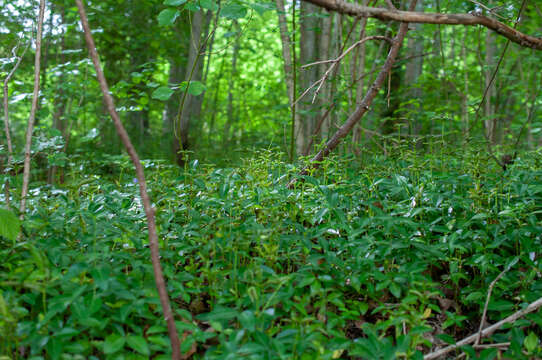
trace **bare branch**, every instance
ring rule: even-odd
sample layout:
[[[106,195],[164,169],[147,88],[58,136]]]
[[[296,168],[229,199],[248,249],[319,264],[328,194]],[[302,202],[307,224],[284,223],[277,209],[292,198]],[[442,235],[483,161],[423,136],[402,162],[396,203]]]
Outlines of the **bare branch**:
[[[297,103],[313,88],[317,85],[319,85],[315,92],[313,96],[312,102],[313,104],[322,86],[329,76],[333,70],[348,53],[355,48],[360,45],[370,40],[384,40],[390,43],[393,43],[392,39],[385,36],[370,36],[358,41],[351,46],[338,57],[335,59],[319,61],[308,64],[302,66],[302,68],[305,68],[319,64],[332,63],[332,64],[325,73],[322,78],[317,81],[311,85],[308,89],[303,92],[295,102]]]
[[[508,267],[500,273],[490,284],[487,295],[479,328],[478,337],[475,342],[475,345],[479,345],[482,338],[482,333],[486,319],[487,311],[492,291],[495,285],[510,268],[511,267]]]
[[[304,0],[332,11],[359,17],[371,17],[386,21],[396,21],[410,23],[426,23],[433,24],[464,25],[468,26],[481,25],[494,31],[499,34],[524,47],[532,48],[538,50],[542,50],[542,39],[525,34],[497,20],[478,14],[468,14],[462,13],[450,14],[392,10],[383,8],[369,7],[347,2],[343,0]]]
[[[41,57],[41,49],[43,26],[45,7],[45,0],[40,0],[39,7],[38,23],[36,39],[36,46],[34,72],[34,80],[33,97],[31,106],[31,110],[28,122],[25,144],[25,151],[23,177],[23,181],[21,194],[20,211],[20,218],[23,219],[26,208],[26,198],[28,191],[30,176],[31,145],[36,112],[37,110],[39,98],[40,77]]]
[[[334,149],[359,121],[369,109],[369,107],[378,93],[392,68],[402,44],[408,29],[408,24],[404,22],[400,24],[398,33],[394,39],[386,60],[374,82],[369,88],[365,96],[354,112],[352,113],[346,121],[318,153],[311,159],[309,164],[300,172],[300,175],[307,175],[309,170],[319,166],[319,162],[325,157]],[[297,179],[293,179],[288,183],[288,187],[293,187]],[[417,0],[413,0],[410,5],[410,10],[414,9]]]
[[[81,0],[76,0],[76,4],[78,9],[84,31],[85,38],[89,52],[95,68],[97,77],[101,88],[106,106],[113,121],[118,134],[122,141],[134,165],[139,186],[140,194],[147,220],[150,249],[155,281],[167,326],[172,349],[172,359],[177,360],[181,359],[180,345],[178,334],[170,304],[162,269],[159,258],[159,246],[155,221],[155,211],[151,204],[150,198],[148,194],[143,168],[138,155],[116,111],[112,95],[111,94],[101,66],[84,7]]]

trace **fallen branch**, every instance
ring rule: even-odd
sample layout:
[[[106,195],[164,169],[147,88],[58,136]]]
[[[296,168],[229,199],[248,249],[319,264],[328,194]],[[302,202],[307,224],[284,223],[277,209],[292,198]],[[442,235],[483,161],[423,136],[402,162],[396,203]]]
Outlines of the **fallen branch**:
[[[181,359],[180,345],[178,334],[170,304],[159,256],[159,246],[155,221],[155,214],[148,193],[143,168],[138,155],[116,111],[112,95],[111,94],[101,66],[84,7],[81,0],[76,0],[76,4],[78,9],[84,31],[84,34],[88,49],[95,68],[96,73],[103,95],[107,109],[114,123],[116,130],[124,145],[134,165],[139,186],[140,194],[147,220],[148,232],[150,249],[155,281],[167,326],[172,349],[172,359],[177,360]]]
[[[329,10],[353,16],[376,18],[385,21],[397,21],[405,23],[420,23],[473,26],[481,25],[495,32],[524,47],[532,48],[538,50],[542,50],[542,39],[525,34],[497,20],[478,14],[470,14],[462,13],[450,14],[392,10],[383,8],[369,7],[347,2],[343,0],[304,0]]]
[[[516,312],[504,319],[486,328],[482,332],[482,336],[486,337],[492,334],[497,330],[501,328],[504,324],[511,323],[524,316],[530,313],[539,309],[542,305],[542,297],[530,304],[525,308]],[[455,344],[451,345],[439,350],[428,354],[424,356],[424,360],[436,359],[462,346],[475,342],[480,334],[476,333],[464,339],[459,341]]]

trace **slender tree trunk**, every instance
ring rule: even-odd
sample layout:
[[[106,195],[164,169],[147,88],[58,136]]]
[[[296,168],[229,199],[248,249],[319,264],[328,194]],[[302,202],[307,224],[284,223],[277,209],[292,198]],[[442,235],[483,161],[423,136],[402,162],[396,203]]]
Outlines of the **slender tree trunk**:
[[[299,123],[299,115],[296,111],[296,106],[294,105],[295,97],[295,89],[293,59],[293,54],[295,51],[295,43],[291,41],[287,25],[286,13],[283,0],[276,0],[277,11],[279,22],[279,26],[281,39],[283,60],[284,64],[284,70],[289,104],[291,111],[294,131],[293,134],[295,138],[295,132],[296,124]],[[293,34],[297,29],[293,28],[292,31]],[[294,154],[290,154],[291,159],[293,159]],[[295,12],[291,15],[295,17]],[[295,19],[293,19],[293,23],[295,23]],[[291,141],[295,141],[295,139],[291,139]],[[295,4],[291,5],[295,7]]]
[[[192,144],[189,136],[191,124],[198,120],[195,116],[199,116],[198,106],[201,109],[201,101],[194,96],[186,92],[183,95],[177,116],[179,118],[175,144],[174,149],[176,156],[177,162],[180,166],[184,165],[185,157],[180,151],[185,151],[192,148]],[[201,55],[204,51],[205,44],[203,42],[202,35],[204,31],[204,16],[203,11],[198,11],[193,14],[191,32],[191,39],[188,54],[188,58],[185,77],[186,82],[201,81],[202,77],[202,65],[203,63]]]
[[[463,62],[463,76],[464,84],[463,95],[461,101],[462,115],[462,119],[464,131],[464,136],[468,138],[470,136],[469,132],[470,126],[469,120],[468,97],[469,92],[468,71],[468,61],[466,49],[466,43],[468,39],[468,30],[466,27],[461,48],[461,55]]]
[[[485,89],[488,89],[484,105],[485,127],[486,135],[491,144],[495,145],[496,139],[496,129],[495,108],[493,102],[496,95],[496,88],[495,81],[491,82],[492,76],[495,69],[495,60],[494,60],[496,48],[495,40],[495,36],[492,31],[487,31],[485,41],[486,48],[485,57],[485,62],[484,83]],[[492,1],[488,1],[488,6],[492,6]]]
[[[143,169],[137,153],[115,109],[115,105],[107,84],[99,59],[94,41],[92,37],[85,10],[81,0],[76,0],[77,5],[90,55],[94,65],[107,108],[116,128],[117,132],[123,143],[134,165],[139,186],[141,198],[147,220],[151,257],[156,285],[167,325],[172,348],[172,360],[178,360],[181,358],[179,338],[170,304],[162,269],[160,262],[158,238],[155,221],[155,209],[152,207],[150,198],[147,191],[147,187]]]
[[[59,74],[58,83],[53,106],[54,110],[53,117],[53,128],[59,130],[61,134],[63,134],[64,141],[66,140],[65,133],[65,127],[63,119],[65,113],[66,105],[69,100],[65,97],[63,89],[64,75],[64,70]],[[63,31],[61,36],[61,40],[56,57],[57,62],[61,64],[65,64],[65,56],[63,51],[65,47],[65,32]],[[47,180],[48,184],[54,184],[57,168],[56,164],[48,169]],[[60,13],[63,24],[64,22],[64,9],[62,6]]]
[[[301,1],[300,6],[300,17],[301,21],[300,26],[300,64],[307,64],[316,61],[318,52],[316,31],[318,30],[318,19],[314,15],[319,12],[319,8],[305,1]],[[312,94],[308,93],[298,104],[298,108],[300,113],[299,119],[296,123],[295,133],[296,143],[296,151],[298,155],[302,154],[311,135],[315,124],[314,117],[315,113],[313,109],[312,98]],[[318,70],[318,66],[313,66],[303,70],[300,74],[300,87],[303,91],[311,86],[317,80]]]
[[[337,22],[336,14],[329,13],[325,13],[326,16],[322,19],[321,30],[319,37],[319,60],[325,60],[333,58],[337,58],[337,54],[336,47],[333,48],[333,52],[330,48],[332,37],[333,18]],[[324,117],[327,110],[325,107],[332,95],[331,83],[323,84],[322,91],[322,95],[320,101],[320,111],[319,118],[323,120],[319,127],[319,131],[322,139],[327,139],[329,135],[329,127],[330,123],[329,119],[329,115]],[[323,76],[328,68],[329,64],[321,64],[319,67],[319,76]],[[331,77],[328,81],[334,81]],[[307,147],[306,151],[311,151]]]
[[[407,93],[407,100],[414,99],[416,105],[409,105],[410,111],[414,114],[423,111],[422,91],[421,87],[417,84],[419,78],[422,72],[424,56],[416,56],[423,53],[424,47],[423,32],[423,24],[410,24],[411,29],[408,33],[407,58],[410,58],[406,65],[405,76],[405,84],[408,88]],[[413,116],[412,119],[413,122],[411,131],[413,135],[419,135],[422,127],[422,125],[419,118]],[[422,12],[423,10],[423,3],[419,1],[416,10]],[[423,144],[418,141],[417,145],[418,149]]]
[[[366,44],[364,43],[356,48],[356,54],[353,58],[353,67],[351,71],[352,83],[354,84],[357,78],[358,70],[360,75],[365,73],[366,59]],[[365,78],[361,78],[357,83],[355,87],[353,86],[350,88],[355,89],[355,98],[353,102],[353,108],[349,111],[353,111],[358,106],[362,99],[365,89]],[[359,155],[358,145],[361,141],[362,137],[362,131],[359,122],[355,127],[353,133],[352,146],[352,150],[355,154]],[[361,18],[359,39],[362,39],[366,36],[367,18]],[[367,6],[369,0],[363,0],[361,5]],[[379,45],[382,46],[383,42]],[[359,56],[357,55],[359,50]]]
[[[30,176],[31,147],[34,125],[39,99],[40,78],[41,58],[41,53],[42,37],[45,6],[45,0],[40,0],[39,6],[38,25],[36,40],[36,46],[34,70],[34,80],[33,97],[26,135],[25,146],[25,151],[22,189],[20,207],[20,218],[23,219],[26,209],[26,205]]]
[[[231,73],[229,78],[228,87],[227,120],[224,127],[223,138],[223,145],[225,146],[229,143],[231,135],[230,134],[230,130],[235,121],[234,107],[233,103],[234,99],[234,95],[233,94],[235,86],[235,82],[237,75],[237,62],[240,45],[241,31],[240,27],[237,21],[234,21],[234,27],[236,30],[237,35],[233,49],[231,69]]]

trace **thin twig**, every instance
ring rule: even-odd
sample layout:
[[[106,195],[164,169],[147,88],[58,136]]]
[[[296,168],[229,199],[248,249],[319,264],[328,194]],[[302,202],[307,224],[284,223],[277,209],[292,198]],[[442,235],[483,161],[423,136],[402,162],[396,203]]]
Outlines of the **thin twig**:
[[[504,319],[490,326],[485,328],[482,332],[483,337],[489,336],[499,329],[504,325],[515,321],[530,313],[535,311],[542,307],[542,297],[530,304],[525,308],[516,312]],[[477,339],[479,334],[475,333],[459,341],[455,344],[446,347],[434,352],[428,354],[424,356],[424,360],[428,360],[437,359],[442,356],[458,348],[468,344],[473,343]]]
[[[480,344],[472,346],[476,349],[480,349],[480,350],[484,349],[497,348],[501,350],[505,350],[509,347],[511,343],[509,342],[504,342],[504,343],[484,344]]]
[[[511,267],[508,267],[500,273],[490,284],[487,295],[481,319],[479,328],[478,337],[475,342],[475,345],[479,345],[482,338],[482,333],[486,319],[487,311],[492,291],[495,285],[510,268]]]
[[[314,94],[312,102],[313,104],[322,86],[333,70],[348,53],[358,46],[370,40],[383,40],[391,43],[394,41],[388,37],[384,36],[370,36],[358,41],[351,46],[338,57],[335,59],[319,61],[304,65],[300,68],[306,68],[312,66],[321,64],[332,63],[332,64],[321,78],[304,91],[295,102],[296,104],[313,88],[317,85],[319,85]]]

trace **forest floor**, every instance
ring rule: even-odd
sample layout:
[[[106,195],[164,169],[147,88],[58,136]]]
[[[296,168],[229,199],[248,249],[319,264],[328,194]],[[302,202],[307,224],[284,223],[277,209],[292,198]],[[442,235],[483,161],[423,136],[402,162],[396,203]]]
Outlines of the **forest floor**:
[[[260,152],[236,168],[223,168],[191,162],[183,169],[150,159],[144,162],[151,197],[156,207],[161,256],[184,353],[207,359],[372,359],[416,358],[477,332],[491,282],[503,273],[491,292],[486,321],[493,324],[542,296],[542,265],[538,259],[542,245],[542,158],[539,153],[524,154],[505,172],[474,150],[423,157],[403,153],[395,159],[369,153],[360,158],[338,157],[326,160],[320,169],[288,189],[284,175],[294,177],[298,169],[277,159],[275,152]],[[125,156],[104,156],[76,160],[66,173],[66,184],[57,186],[33,183],[22,242],[0,239],[0,359],[167,359],[169,342],[154,282],[144,216],[130,163]],[[490,348],[480,351],[469,345],[449,354],[453,358],[464,352],[471,358],[539,358],[542,314],[533,312],[496,333],[482,343],[511,343],[501,348]]]

